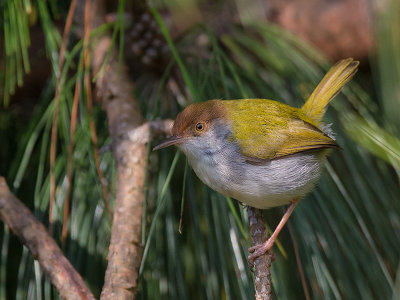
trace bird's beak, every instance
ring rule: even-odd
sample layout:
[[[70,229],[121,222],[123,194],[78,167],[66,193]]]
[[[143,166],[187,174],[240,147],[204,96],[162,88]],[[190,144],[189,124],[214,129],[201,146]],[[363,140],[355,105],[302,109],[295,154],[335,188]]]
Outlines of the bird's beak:
[[[153,148],[152,150],[155,151],[164,148],[169,147],[169,146],[178,144],[183,143],[186,139],[181,137],[175,136],[171,136],[171,137],[161,143]]]

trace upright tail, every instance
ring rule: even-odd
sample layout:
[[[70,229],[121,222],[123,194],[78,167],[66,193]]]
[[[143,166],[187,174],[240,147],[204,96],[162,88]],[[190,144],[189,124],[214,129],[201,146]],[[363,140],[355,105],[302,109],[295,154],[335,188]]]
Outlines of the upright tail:
[[[343,87],[354,75],[357,71],[359,63],[358,61],[355,61],[351,58],[347,58],[339,61],[331,68],[318,85],[305,103],[301,109],[309,118],[318,122],[321,121],[326,109],[326,107],[331,100],[338,94]]]

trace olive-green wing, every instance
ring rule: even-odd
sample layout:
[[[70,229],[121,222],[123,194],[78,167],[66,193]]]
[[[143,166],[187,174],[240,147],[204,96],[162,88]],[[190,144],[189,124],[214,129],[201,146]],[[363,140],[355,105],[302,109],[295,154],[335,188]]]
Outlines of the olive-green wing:
[[[337,147],[336,142],[331,138],[325,134],[304,115],[300,110],[275,101],[260,99],[250,99],[244,101],[231,101],[228,116],[232,121],[232,125],[234,140],[238,143],[241,148],[242,154],[251,162],[256,163],[295,154],[301,152],[324,148],[328,148]]]
[[[289,130],[286,138],[280,146],[276,151],[274,158],[278,158],[284,156],[295,154],[301,152],[319,149],[324,148],[329,148],[338,147],[337,143],[330,137],[325,134],[320,130],[312,125],[300,119],[293,119],[288,122],[288,126]]]

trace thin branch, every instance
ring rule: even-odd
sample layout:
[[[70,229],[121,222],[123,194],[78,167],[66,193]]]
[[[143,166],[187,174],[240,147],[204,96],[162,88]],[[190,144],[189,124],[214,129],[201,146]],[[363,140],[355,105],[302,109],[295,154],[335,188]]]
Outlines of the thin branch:
[[[149,142],[152,138],[157,137],[163,135],[169,135],[171,131],[173,123],[173,120],[168,119],[164,120],[160,120],[152,121],[147,122],[136,128],[128,133],[128,137],[132,142],[137,143],[145,144]]]
[[[254,273],[255,297],[256,300],[272,300],[272,289],[271,274],[270,270],[271,266],[274,256],[271,250],[265,254],[256,259],[254,263]],[[248,206],[247,207],[248,218],[249,224],[249,231],[254,245],[263,244],[268,238],[268,234],[264,224],[262,212],[261,210]]]
[[[100,157],[98,147],[98,139],[95,124],[93,117],[93,104],[92,89],[90,77],[90,49],[89,40],[91,29],[90,19],[91,11],[91,0],[85,0],[84,23],[84,70],[85,68],[84,82],[86,89],[87,106],[89,119],[89,125],[90,129],[93,152],[94,160],[102,191],[103,199],[108,216],[112,221],[112,210],[109,201],[108,191],[105,182],[106,182],[102,171],[100,167]]]
[[[164,119],[166,120],[162,120],[150,121],[145,123],[129,132],[128,136],[131,141],[135,143],[141,143],[146,144],[151,140],[158,137],[167,135],[167,136],[171,134],[172,126],[174,121],[169,119]],[[103,154],[109,151],[112,151],[112,144],[108,144],[101,147],[99,151],[100,154]]]
[[[58,126],[57,127],[59,105],[61,89],[61,83],[62,71],[64,63],[68,37],[73,19],[75,12],[76,4],[76,0],[72,0],[70,6],[67,17],[60,49],[59,58],[59,72],[57,77],[55,98],[54,99],[54,107],[52,123],[51,141],[50,152],[50,189],[49,212],[49,229],[52,233],[53,217],[53,208],[55,200],[56,186],[56,181],[54,172],[54,168],[56,155],[57,140],[57,136]]]
[[[64,204],[63,214],[62,235],[62,242],[64,245],[67,237],[68,225],[69,214],[70,208],[70,199],[72,184],[72,175],[73,177],[72,168],[73,154],[75,134],[76,129],[77,117],[79,103],[79,99],[81,87],[79,80],[77,80],[75,85],[75,89],[74,93],[72,111],[71,109],[70,132],[70,139],[68,147],[67,170],[67,177],[68,185],[65,197]]]
[[[45,273],[50,279],[59,292],[61,297],[67,299],[95,299],[91,292],[86,286],[82,278],[73,267],[63,254],[60,248],[47,232],[45,227],[38,221],[34,217],[27,207],[11,193],[4,178],[0,176],[0,218],[30,251],[35,259],[39,262]]]

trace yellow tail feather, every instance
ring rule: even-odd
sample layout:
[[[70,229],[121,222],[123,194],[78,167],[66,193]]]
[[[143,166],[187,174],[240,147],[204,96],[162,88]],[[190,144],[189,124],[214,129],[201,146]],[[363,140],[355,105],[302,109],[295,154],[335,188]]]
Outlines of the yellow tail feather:
[[[328,104],[340,91],[343,87],[354,75],[357,71],[359,63],[358,61],[355,61],[351,58],[347,58],[342,60],[338,62],[331,68],[318,85],[308,99],[301,109],[310,119],[320,122],[325,112],[326,108]]]

